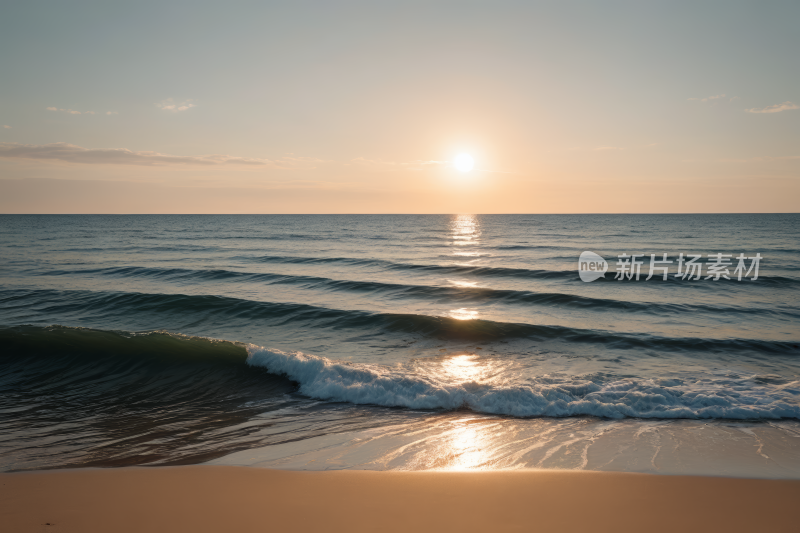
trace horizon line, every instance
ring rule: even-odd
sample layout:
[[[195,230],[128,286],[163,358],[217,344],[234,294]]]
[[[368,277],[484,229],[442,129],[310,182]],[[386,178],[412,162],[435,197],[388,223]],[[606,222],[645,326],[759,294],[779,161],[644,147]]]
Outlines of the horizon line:
[[[399,212],[379,213],[264,213],[139,213],[135,212],[125,213],[0,213],[0,216],[451,216],[455,215],[488,216],[551,215],[555,216],[572,215],[798,215],[800,211],[794,212],[656,212],[652,213],[644,212],[625,212],[605,213],[601,212],[561,213],[538,213],[534,212],[502,213],[470,213],[466,212],[460,213],[453,212],[427,213],[403,213]]]

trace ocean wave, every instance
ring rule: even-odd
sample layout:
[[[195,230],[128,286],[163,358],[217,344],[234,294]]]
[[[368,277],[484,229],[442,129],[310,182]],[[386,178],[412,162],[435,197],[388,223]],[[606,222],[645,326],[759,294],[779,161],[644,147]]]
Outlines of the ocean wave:
[[[425,338],[482,342],[516,339],[592,344],[614,349],[714,353],[749,352],[784,355],[797,354],[800,346],[796,341],[778,341],[757,339],[721,338],[664,337],[643,333],[627,333],[549,325],[490,321],[481,319],[463,320],[440,316],[346,310],[291,303],[274,303],[208,295],[156,294],[126,292],[31,290],[0,290],[0,322],[9,323],[7,318],[25,316],[25,310],[36,309],[34,316],[41,316],[42,311],[59,316],[82,314],[101,315],[106,319],[115,316],[129,320],[132,313],[153,317],[160,314],[179,318],[183,323],[192,318],[206,320],[212,316],[216,322],[227,320],[233,323],[246,319],[256,326],[280,325],[284,327],[350,329],[363,333],[416,335]]]
[[[237,260],[248,262],[289,264],[329,264],[336,263],[359,267],[377,267],[385,270],[398,271],[428,272],[455,275],[468,275],[492,277],[512,277],[530,279],[552,279],[577,278],[577,270],[557,271],[538,269],[530,269],[503,267],[466,266],[454,265],[432,265],[398,262],[389,260],[345,257],[313,257],[291,256],[237,256]]]
[[[288,264],[341,264],[358,267],[374,267],[389,271],[401,271],[496,278],[512,278],[538,280],[555,280],[579,282],[578,269],[558,270],[479,266],[451,265],[436,265],[400,262],[378,259],[343,257],[264,256],[263,256],[236,256],[237,260],[245,262]],[[746,284],[756,284],[760,286],[773,286],[777,287],[800,286],[800,279],[792,277],[764,275],[763,271],[755,282],[748,279]],[[717,284],[709,283],[701,284],[675,278],[673,271],[666,281],[657,276],[646,282],[646,273],[635,283],[672,284],[691,285],[693,289],[714,288]],[[604,278],[600,278],[595,282],[620,282],[614,279],[615,272],[611,270]],[[567,262],[572,261],[577,264],[577,254],[560,258]]]
[[[248,345],[248,363],[281,374],[298,383],[300,393],[321,400],[417,409],[469,409],[477,412],[518,417],[560,417],[585,415],[616,419],[623,418],[768,419],[800,418],[800,380],[775,386],[761,385],[751,376],[721,377],[714,381],[685,381],[674,379],[613,379],[605,381],[597,376],[578,376],[560,379],[546,378],[514,386],[494,386],[473,381],[453,384],[437,380],[433,375],[406,371],[401,368],[338,362],[325,358],[297,352],[289,352]]]
[[[565,376],[557,374],[490,382],[441,376],[442,357],[417,359],[414,364],[385,365],[352,363],[299,352],[290,352],[227,341],[181,335],[162,331],[140,332],[110,331],[58,326],[0,327],[0,387],[8,401],[33,402],[43,394],[90,419],[100,410],[122,414],[132,405],[155,409],[190,402],[197,408],[219,411],[221,405],[227,405],[231,416],[246,404],[249,417],[265,402],[295,391],[308,397],[333,402],[429,410],[467,409],[482,413],[520,417],[596,416],[605,418],[800,419],[800,382],[776,376],[745,375],[731,372],[656,379],[615,376],[603,373]]]
[[[681,304],[627,301],[587,297],[563,293],[542,292],[474,287],[459,287],[406,283],[392,283],[329,278],[317,276],[235,271],[223,269],[198,269],[127,266],[87,269],[64,269],[39,272],[39,276],[97,275],[199,282],[208,281],[227,281],[278,284],[288,284],[317,289],[382,294],[393,297],[445,300],[457,303],[467,301],[477,303],[483,302],[564,306],[603,310],[608,309],[649,313],[684,313],[688,312],[768,314],[800,316],[795,309],[779,308],[759,308],[685,303]],[[767,284],[788,283],[792,281],[788,278],[765,278]],[[713,284],[699,284],[692,287],[704,288],[715,288]],[[667,283],[683,283],[669,277]],[[597,281],[613,281],[611,274],[607,279],[601,278]],[[560,270],[548,273],[561,275]],[[665,283],[660,278],[654,283]]]
[[[247,355],[243,344],[155,331],[138,333],[57,326],[43,327],[0,327],[0,436],[4,445],[0,470],[54,467],[132,466],[139,464],[177,464],[200,463],[234,451],[257,446],[262,440],[251,421],[256,416],[301,400],[291,396],[297,386],[285,377],[245,364]]]
[[[57,396],[64,402],[77,402],[72,406],[82,411],[91,406],[91,398],[101,399],[109,406],[120,406],[121,398],[144,403],[186,401],[202,405],[206,400],[229,403],[235,398],[263,399],[293,391],[295,387],[283,377],[245,364],[248,357],[244,343],[183,335],[164,331],[135,332],[102,330],[54,325],[45,327],[29,326],[0,327],[0,393],[20,396],[17,400],[35,403],[39,395]],[[10,395],[3,400],[13,403]]]
[[[3,359],[30,357],[62,357],[75,356],[92,358],[111,354],[115,357],[141,356],[154,360],[190,360],[194,362],[211,360],[221,363],[242,363],[247,357],[244,344],[202,337],[188,336],[162,331],[135,332],[103,330],[55,325],[45,327],[28,325],[21,326],[0,326],[0,346],[2,346]]]

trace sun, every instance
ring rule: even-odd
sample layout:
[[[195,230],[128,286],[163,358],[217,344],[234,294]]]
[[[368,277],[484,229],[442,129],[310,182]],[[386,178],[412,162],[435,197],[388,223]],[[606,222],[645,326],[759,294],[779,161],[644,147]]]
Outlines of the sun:
[[[474,166],[474,159],[469,154],[463,153],[455,157],[453,163],[456,169],[462,172],[468,172],[472,170]]]

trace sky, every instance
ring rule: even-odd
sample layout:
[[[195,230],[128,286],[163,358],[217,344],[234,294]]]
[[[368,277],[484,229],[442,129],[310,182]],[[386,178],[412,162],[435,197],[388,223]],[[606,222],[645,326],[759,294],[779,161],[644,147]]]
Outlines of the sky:
[[[800,2],[563,1],[283,2],[158,2],[8,1],[0,24],[0,213],[643,213],[800,212]],[[474,158],[474,169],[462,173],[452,163],[460,153]]]

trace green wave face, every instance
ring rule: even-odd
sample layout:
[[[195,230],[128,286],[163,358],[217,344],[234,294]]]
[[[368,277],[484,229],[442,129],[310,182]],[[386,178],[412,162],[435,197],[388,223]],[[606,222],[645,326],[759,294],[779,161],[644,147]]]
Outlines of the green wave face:
[[[181,335],[162,331],[138,333],[122,332],[58,326],[43,327],[31,326],[18,326],[14,327],[0,327],[0,346],[3,346],[3,357],[64,356],[78,356],[83,358],[138,357],[176,361],[180,360],[197,362],[212,361],[217,363],[240,364],[245,362],[247,355],[245,347],[240,343]]]
[[[36,434],[38,444],[21,439],[5,452],[1,470],[88,466],[123,466],[141,464],[185,464],[203,462],[259,442],[248,422],[261,413],[293,402],[291,394],[297,387],[287,379],[246,364],[247,352],[241,344],[160,332],[133,333],[54,326],[45,326],[0,327],[0,426],[6,435]]]

